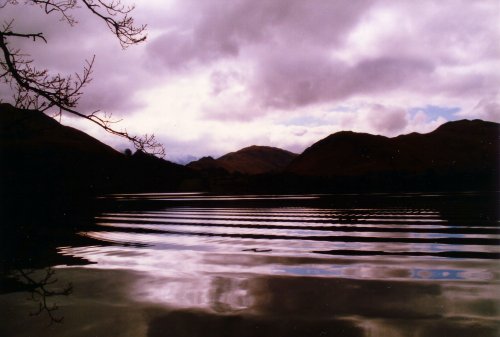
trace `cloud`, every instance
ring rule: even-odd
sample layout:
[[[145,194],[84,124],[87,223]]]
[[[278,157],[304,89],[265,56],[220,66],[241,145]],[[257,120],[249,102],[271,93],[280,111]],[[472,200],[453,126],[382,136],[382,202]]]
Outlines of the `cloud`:
[[[500,96],[497,92],[496,94],[489,95],[481,99],[473,109],[469,112],[463,115],[472,118],[479,118],[490,121],[500,122]]]
[[[367,114],[365,118],[366,118],[370,126],[378,133],[387,134],[387,133],[391,134],[398,133],[406,127],[408,123],[408,113],[404,109],[398,108],[390,108],[382,106],[377,104],[372,107]]]
[[[432,131],[442,124],[448,121],[446,114],[440,115],[421,109],[409,109],[399,106],[391,106],[374,103],[365,103],[357,106],[353,105],[353,110],[348,111],[338,114],[338,128],[345,130],[352,130],[358,132],[362,132],[382,135],[390,137],[413,132],[427,133]]]
[[[8,5],[0,11],[0,23],[10,22],[14,18],[12,30],[23,33],[35,33],[42,32],[47,41],[16,38],[9,38],[9,46],[13,49],[18,48],[34,60],[32,65],[40,69],[48,69],[50,75],[58,74],[66,76],[82,72],[87,60],[90,61],[95,56],[92,75],[92,80],[83,90],[84,94],[80,101],[79,110],[83,112],[91,112],[97,110],[102,110],[112,112],[118,115],[125,115],[142,107],[143,103],[137,99],[136,94],[139,90],[144,90],[155,83],[143,68],[141,63],[142,53],[140,46],[135,46],[123,51],[117,39],[102,20],[91,14],[85,8],[78,8],[71,11],[77,21],[75,25],[71,26],[56,13],[46,14],[41,7],[33,5],[20,3],[16,5]],[[0,96],[11,96],[5,92],[11,90],[5,87],[0,89]]]
[[[375,134],[379,134],[388,136],[392,136],[403,133],[408,125],[410,117],[408,112],[404,108],[392,106],[386,106],[379,104],[364,104],[353,111],[341,114],[340,121],[340,126],[344,129]]]
[[[394,136],[402,133],[431,131],[443,122],[456,118],[479,118],[500,121],[498,94],[492,95],[500,86],[500,46],[491,42],[500,40],[498,22],[498,3],[485,1],[445,0],[440,1],[342,0],[331,1],[311,0],[219,0],[205,1],[185,0],[151,1],[138,4],[133,14],[139,23],[148,23],[149,37],[146,43],[122,51],[118,42],[101,21],[83,10],[76,12],[80,23],[72,28],[53,15],[46,16],[38,7],[22,5],[2,7],[0,19],[16,18],[16,27],[23,31],[45,31],[48,45],[21,40],[12,43],[33,55],[38,66],[69,74],[80,70],[85,59],[97,54],[93,81],[85,89],[80,108],[86,111],[101,109],[125,119],[119,127],[138,134],[153,132],[167,144],[167,152],[179,158],[185,155],[219,155],[254,143],[283,147],[297,152],[331,133],[345,129]],[[117,144],[121,141],[86,128],[106,141]],[[0,88],[0,96],[8,96],[4,88]]]
[[[295,54],[293,58],[279,57],[273,57],[262,64],[257,71],[256,79],[253,85],[253,91],[264,106],[283,108],[293,108],[318,103],[339,101],[357,94],[379,93],[398,88],[411,86],[410,82],[419,79],[432,72],[432,65],[423,60],[382,58],[368,59],[352,66],[339,62],[333,61],[322,55],[315,56],[305,53],[299,57]]]
[[[292,129],[292,133],[296,136],[300,136],[299,137],[304,135],[308,132],[307,129],[302,127],[303,128],[296,128]]]
[[[154,40],[149,47],[152,56],[160,60],[167,68],[180,68],[194,62],[204,65],[222,58],[238,58],[243,50],[254,46],[259,49],[277,45],[289,44],[292,39],[296,47],[302,45],[308,46],[326,42],[335,45],[342,37],[342,33],[349,29],[369,6],[369,1],[358,1],[354,3],[350,1],[313,1],[307,2],[296,0],[257,1],[241,0],[203,2],[186,0],[178,3],[176,11],[164,25],[165,32]]]
[[[242,63],[250,70],[240,74],[236,82],[244,86],[249,105],[256,107],[247,119],[270,113],[330,102],[337,102],[353,97],[372,95],[380,97],[395,92],[422,96],[439,93],[450,98],[478,95],[500,82],[498,71],[492,71],[493,65],[478,67],[478,62],[488,60],[498,65],[498,51],[487,39],[500,34],[493,24],[496,18],[492,13],[493,5],[461,3],[443,10],[430,1],[397,3],[382,1],[298,1],[294,0],[258,1],[243,0],[231,1],[220,0],[207,3],[188,1],[180,2],[162,27],[164,31],[148,47],[149,56],[162,68],[170,74],[195,72],[199,69],[216,69],[212,75],[214,101],[221,91],[228,87],[225,76],[220,76],[227,62]],[[230,118],[229,114],[211,109],[214,117]]]

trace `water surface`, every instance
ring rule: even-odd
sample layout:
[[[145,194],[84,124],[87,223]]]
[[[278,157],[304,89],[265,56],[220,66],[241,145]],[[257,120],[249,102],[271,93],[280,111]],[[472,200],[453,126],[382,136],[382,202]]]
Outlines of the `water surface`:
[[[227,196],[199,194],[123,194],[103,197],[100,201],[104,205],[89,224],[71,234],[79,239],[57,246],[57,255],[72,262],[51,264],[58,281],[48,289],[63,289],[70,281],[74,288],[70,296],[52,296],[48,302],[59,304],[54,316],[65,318],[61,323],[51,324],[47,313],[29,316],[36,307],[36,301],[27,301],[30,292],[8,292],[0,296],[0,302],[5,310],[0,327],[1,336],[31,336],[34,330],[40,336],[343,336],[497,336],[499,331],[499,238],[496,196],[470,192],[458,194],[300,195],[259,195]],[[48,269],[41,268],[33,271],[33,278],[44,279]]]

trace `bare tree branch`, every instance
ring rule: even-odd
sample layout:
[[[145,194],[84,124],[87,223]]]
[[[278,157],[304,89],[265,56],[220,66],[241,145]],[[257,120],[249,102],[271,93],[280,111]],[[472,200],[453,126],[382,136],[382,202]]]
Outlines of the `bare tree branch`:
[[[157,142],[153,135],[135,136],[130,134],[125,130],[118,130],[112,126],[119,121],[112,119],[112,115],[99,111],[94,111],[90,113],[84,113],[77,110],[77,104],[83,92],[84,87],[90,82],[95,56],[91,60],[87,60],[81,73],[65,76],[60,74],[50,75],[47,69],[37,69],[33,64],[33,60],[19,50],[10,48],[8,38],[28,38],[34,41],[40,40],[47,43],[43,33],[23,33],[12,31],[13,20],[4,24],[0,31],[0,80],[9,85],[14,92],[13,99],[17,107],[44,111],[55,110],[55,117],[60,117],[63,112],[68,113],[89,120],[102,128],[109,133],[126,138],[133,143],[136,149],[162,157],[166,154],[163,146]],[[124,6],[120,0],[79,0],[93,14],[102,19],[117,38],[123,48],[142,42],[146,39],[145,31],[146,25],[136,27],[130,14],[135,6]],[[26,0],[26,4],[39,5],[47,14],[56,13],[61,14],[61,19],[67,21],[71,26],[77,22],[71,13],[73,9],[78,8],[78,0]],[[18,5],[18,0],[7,0],[0,4],[0,8],[10,5]]]
[[[146,37],[144,33],[147,25],[135,26],[133,17],[129,16],[135,7],[133,6],[126,6],[122,4],[120,0],[114,0],[111,2],[107,3],[101,0],[82,0],[85,6],[93,13],[105,21],[108,27],[118,38],[123,48],[145,41]]]
[[[90,10],[92,13],[104,21],[108,27],[119,40],[122,47],[125,48],[131,45],[139,43],[146,39],[145,29],[146,25],[135,26],[134,18],[129,15],[134,10],[135,6],[128,6],[123,4],[121,0],[112,0],[108,1],[98,0],[80,0],[83,6]],[[55,13],[59,13],[62,19],[73,25],[77,23],[70,10],[80,7],[77,0],[27,0],[27,2],[35,5],[39,5],[47,14]]]

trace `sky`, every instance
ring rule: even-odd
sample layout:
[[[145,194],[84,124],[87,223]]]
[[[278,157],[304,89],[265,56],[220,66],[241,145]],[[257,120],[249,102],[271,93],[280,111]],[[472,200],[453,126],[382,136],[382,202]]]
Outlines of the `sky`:
[[[0,9],[0,23],[14,19],[14,30],[22,32],[43,32],[48,43],[17,39],[10,44],[30,54],[36,66],[64,74],[80,72],[86,59],[96,58],[92,81],[85,89],[78,109],[83,112],[102,110],[121,120],[115,127],[136,134],[153,133],[165,147],[166,159],[182,163],[204,156],[217,157],[250,145],[276,146],[297,153],[330,134],[344,130],[392,136],[414,132],[430,132],[445,122],[465,118],[500,122],[500,0],[423,0],[417,1],[369,0],[149,0],[136,2],[133,17],[138,24],[147,24],[147,41],[124,50],[102,21],[82,9],[73,12],[79,23],[71,27],[56,14],[47,15],[38,7],[24,4],[10,5]],[[123,139],[109,134],[88,122],[65,115],[61,123],[79,128],[121,151],[132,146]],[[11,94],[7,87],[0,87],[0,97],[8,102]]]

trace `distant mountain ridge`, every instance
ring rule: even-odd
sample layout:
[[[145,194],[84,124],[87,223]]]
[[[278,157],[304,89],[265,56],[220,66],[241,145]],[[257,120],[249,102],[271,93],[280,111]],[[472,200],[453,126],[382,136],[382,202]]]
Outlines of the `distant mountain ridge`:
[[[61,124],[52,118],[39,111],[13,108],[10,104],[0,104],[0,158],[1,162],[0,181],[2,193],[24,193],[24,189],[44,194],[64,195],[68,193],[96,194],[114,191],[141,190],[176,190],[185,180],[194,177],[194,172],[184,166],[172,163],[138,151],[133,155],[127,156],[81,131]]]
[[[224,170],[230,173],[256,174],[275,173],[283,171],[297,155],[297,154],[278,148],[266,146],[259,146],[253,145],[224,155],[217,159],[210,157],[204,157],[199,160],[191,162],[187,166],[194,169],[201,170]]]
[[[392,138],[347,131],[335,133],[315,143],[299,155],[284,150],[266,146],[251,146],[225,155],[217,159],[206,157],[185,166],[172,163],[141,152],[128,156],[115,150],[83,132],[63,125],[39,111],[17,109],[7,104],[0,104],[0,197],[6,201],[14,195],[23,200],[28,196],[35,198],[46,198],[49,205],[56,198],[67,200],[78,195],[92,195],[117,192],[160,191],[208,191],[224,193],[257,192],[264,193],[315,192],[333,193],[339,191],[367,192],[385,190],[411,191],[434,190],[468,190],[473,189],[494,190],[499,188],[499,123],[465,120],[446,123],[432,132],[425,134],[413,133]]]
[[[317,142],[305,150],[302,154],[295,158],[285,171],[294,174],[302,176],[330,177],[337,176],[353,176],[387,172],[402,172],[414,174],[420,174],[428,171],[445,172],[490,172],[498,169],[499,151],[499,134],[500,128],[498,123],[475,120],[461,120],[443,124],[434,131],[427,134],[413,133],[392,138],[381,136],[345,131],[333,134]]]

